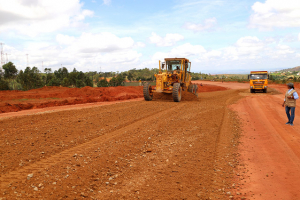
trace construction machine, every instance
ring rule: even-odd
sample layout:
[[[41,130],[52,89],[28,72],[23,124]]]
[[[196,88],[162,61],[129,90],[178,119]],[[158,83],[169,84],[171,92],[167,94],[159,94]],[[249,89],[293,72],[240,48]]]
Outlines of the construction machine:
[[[263,93],[267,93],[268,83],[269,76],[268,71],[251,71],[249,75],[248,74],[248,78],[250,81],[250,92],[253,93],[257,91],[263,91]]]
[[[143,89],[144,99],[147,101],[151,101],[155,92],[172,94],[174,102],[181,102],[182,91],[187,91],[197,95],[198,86],[191,83],[191,76],[190,71],[191,67],[191,63],[188,59],[184,58],[165,58],[163,62],[159,61],[159,73],[155,74],[156,80],[156,86],[152,86],[148,83],[145,84]]]

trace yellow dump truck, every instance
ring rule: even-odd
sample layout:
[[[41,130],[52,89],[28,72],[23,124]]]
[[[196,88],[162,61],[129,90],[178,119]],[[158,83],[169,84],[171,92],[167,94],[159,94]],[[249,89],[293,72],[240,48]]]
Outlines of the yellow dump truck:
[[[268,76],[268,71],[252,71],[251,71],[249,76],[248,74],[248,78],[250,81],[250,92],[253,93],[257,91],[263,91],[265,93],[267,92],[268,84],[269,74]]]

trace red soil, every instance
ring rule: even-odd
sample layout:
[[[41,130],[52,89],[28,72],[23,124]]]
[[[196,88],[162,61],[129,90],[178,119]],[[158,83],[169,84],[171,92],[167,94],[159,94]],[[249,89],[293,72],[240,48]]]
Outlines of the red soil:
[[[45,87],[37,89],[26,91],[0,91],[0,113],[15,112],[23,110],[58,106],[80,104],[92,103],[97,102],[109,102],[114,101],[134,99],[143,97],[143,86],[132,86],[124,87],[120,86],[118,87],[105,87],[94,88],[90,87],[78,88],[56,87]],[[208,92],[226,90],[224,87],[208,85],[205,84],[202,86],[199,85],[198,90],[199,93],[204,92]]]
[[[117,87],[99,88],[85,87],[80,89],[78,88],[56,87],[43,87],[43,88],[26,91],[0,91],[0,113],[10,112],[14,112],[22,110],[48,107],[79,104],[97,102],[114,101],[121,100],[125,100],[143,97],[142,91],[142,87]]]

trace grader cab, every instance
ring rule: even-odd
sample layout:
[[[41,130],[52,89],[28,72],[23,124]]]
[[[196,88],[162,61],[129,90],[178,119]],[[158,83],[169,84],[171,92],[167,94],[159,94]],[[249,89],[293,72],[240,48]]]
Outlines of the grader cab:
[[[159,73],[155,75],[156,79],[156,86],[152,86],[148,83],[145,84],[143,89],[144,99],[147,101],[151,101],[153,98],[154,92],[165,93],[172,94],[173,100],[176,102],[180,102],[181,100],[182,91],[187,91],[192,93],[197,96],[197,92],[198,86],[191,83],[191,73],[190,75],[191,63],[188,59],[184,58],[165,58],[164,62],[159,61]]]

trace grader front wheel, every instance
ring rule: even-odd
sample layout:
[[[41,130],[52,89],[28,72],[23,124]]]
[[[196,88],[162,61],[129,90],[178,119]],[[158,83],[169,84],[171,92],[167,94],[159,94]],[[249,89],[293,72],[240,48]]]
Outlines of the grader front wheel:
[[[197,97],[198,96],[198,92],[197,94],[198,89],[198,85],[195,84],[194,87],[194,93]]]
[[[173,88],[172,94],[174,102],[180,102],[181,100],[182,89],[180,85],[180,83],[174,83]]]
[[[151,87],[149,83],[146,83],[143,88],[143,92],[144,98],[146,101],[151,101],[153,98],[153,93],[151,89]]]
[[[194,93],[193,92],[193,88],[194,88],[193,84],[190,84],[188,87],[188,92]]]

